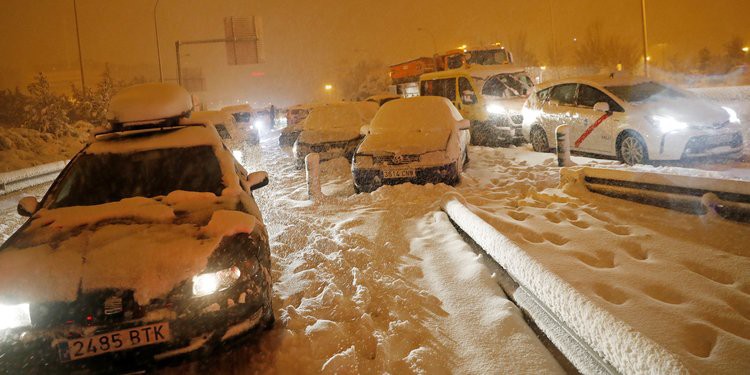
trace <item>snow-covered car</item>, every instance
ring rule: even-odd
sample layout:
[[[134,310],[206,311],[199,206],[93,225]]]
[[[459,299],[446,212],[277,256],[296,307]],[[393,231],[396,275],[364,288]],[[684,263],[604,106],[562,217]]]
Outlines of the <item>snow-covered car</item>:
[[[377,103],[379,107],[390,101],[400,99],[403,97],[395,94],[385,93],[384,93],[382,94],[373,95],[365,99],[365,101],[370,102]]]
[[[355,190],[359,192],[370,192],[383,185],[393,185],[408,182],[419,184],[434,183],[444,183],[452,185],[459,182],[462,169],[468,161],[467,147],[470,139],[469,123],[447,99],[431,96],[395,100],[387,103],[377,113],[367,130],[367,135],[357,149],[353,160],[352,169]]]
[[[279,144],[282,146],[292,146],[301,132],[302,130],[302,124],[306,118],[315,107],[322,106],[322,104],[301,104],[288,108],[286,116],[287,122],[287,126],[282,129],[279,138]]]
[[[294,144],[293,150],[298,169],[304,166],[304,158],[311,153],[319,153],[321,162],[339,157],[350,159],[363,136],[361,132],[362,127],[368,125],[379,108],[374,102],[349,102],[326,105],[313,110],[303,123],[302,130]]]
[[[533,90],[533,82],[523,68],[510,65],[492,66],[473,65],[471,66],[420,75],[420,92],[423,97],[428,95],[445,97],[453,103],[465,119],[471,121],[471,144],[494,147],[523,143],[521,127],[523,121],[522,110],[524,103]]]
[[[198,111],[190,113],[190,121],[213,125],[224,142],[234,146],[236,146],[248,140],[248,134],[241,130],[235,121],[234,117],[229,113],[221,111]]]
[[[645,78],[610,75],[561,80],[540,85],[524,106],[523,134],[536,151],[547,152],[554,144],[556,126],[570,124],[570,146],[573,151],[616,158],[627,164],[644,164],[653,161],[683,160],[703,157],[740,155],[743,145],[740,122],[735,111],[703,100],[688,92]]]
[[[268,183],[267,172],[248,173],[234,159],[213,126],[184,119],[192,105],[188,92],[172,84],[143,84],[124,89],[113,97],[110,109],[111,128],[99,134],[74,156],[39,203],[34,197],[23,198],[17,207],[20,214],[31,217],[0,248],[0,373],[44,373],[81,368],[120,372],[132,363],[148,362],[204,350],[271,326],[274,319],[271,303],[270,252],[267,233],[252,192]]]
[[[240,105],[229,106],[221,108],[221,112],[227,113],[233,117],[235,122],[240,130],[246,133],[247,142],[251,144],[258,144],[260,140],[259,130],[255,125],[252,106],[246,104],[242,104]]]

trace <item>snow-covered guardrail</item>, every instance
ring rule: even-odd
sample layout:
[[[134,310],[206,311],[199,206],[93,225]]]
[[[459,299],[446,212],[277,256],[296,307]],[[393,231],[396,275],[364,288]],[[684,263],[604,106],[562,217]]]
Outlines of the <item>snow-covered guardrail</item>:
[[[561,184],[576,183],[585,186],[589,191],[613,197],[620,198],[694,214],[705,215],[703,214],[716,215],[726,219],[750,223],[750,182],[746,181],[649,172],[610,168],[578,167],[561,169]]]
[[[2,195],[29,187],[49,182],[55,179],[61,170],[64,168],[68,161],[64,160],[23,169],[2,173],[0,173],[0,195]]]
[[[523,288],[531,293],[556,317],[606,361],[604,365],[592,363],[590,359],[576,355],[577,348],[571,348],[557,342],[554,332],[549,332],[541,323],[539,326],[582,373],[653,373],[674,374],[687,372],[681,362],[671,353],[583,295],[567,282],[546,268],[495,228],[469,209],[465,204],[454,198],[444,201],[442,207],[454,223],[469,236],[506,271]],[[610,370],[610,365],[615,368]]]

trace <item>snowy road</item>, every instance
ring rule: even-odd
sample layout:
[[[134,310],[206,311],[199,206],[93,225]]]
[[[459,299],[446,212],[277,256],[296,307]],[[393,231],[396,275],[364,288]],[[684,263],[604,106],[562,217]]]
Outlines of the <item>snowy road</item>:
[[[444,196],[459,193],[475,205],[491,212],[503,212],[503,224],[517,242],[563,247],[570,239],[556,232],[539,229],[546,217],[550,223],[571,222],[577,229],[608,236],[621,230],[622,226],[603,219],[611,216],[585,207],[581,213],[572,211],[541,190],[557,187],[557,174],[552,155],[534,153],[522,148],[502,150],[471,148],[471,162],[459,187],[405,185],[382,188],[371,194],[354,194],[348,162],[339,159],[323,164],[322,191],[329,197],[315,204],[307,199],[304,171],[295,170],[290,150],[279,149],[274,133],[264,138],[260,147],[248,147],[235,154],[249,170],[269,170],[271,184],[256,195],[268,227],[273,254],[274,300],[277,325],[258,340],[200,362],[187,362],[163,370],[168,373],[201,373],[205,372],[238,373],[383,373],[444,373],[449,369],[458,373],[557,373],[562,371],[524,322],[516,307],[509,302],[483,262],[461,239],[439,208]],[[2,197],[0,204],[0,241],[4,239],[24,221],[14,212],[18,197],[29,194],[40,196],[48,188],[44,185]],[[601,250],[589,256],[580,251],[565,252],[593,269],[603,269]],[[543,202],[549,209],[532,217],[527,212]],[[741,173],[743,168],[709,168],[713,169]],[[581,163],[592,159],[574,158]],[[620,263],[618,254],[611,263]]]

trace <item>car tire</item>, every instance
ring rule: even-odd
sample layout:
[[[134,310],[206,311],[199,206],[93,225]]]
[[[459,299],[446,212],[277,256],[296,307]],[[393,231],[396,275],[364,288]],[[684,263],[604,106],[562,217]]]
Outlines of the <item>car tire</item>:
[[[539,152],[549,152],[549,144],[546,133],[540,126],[534,126],[531,130],[529,137],[530,138],[530,142],[534,151]]]
[[[629,165],[642,164],[646,164],[649,162],[648,151],[645,143],[639,135],[631,132],[628,132],[623,134],[618,143],[617,151],[618,159],[622,162]]]

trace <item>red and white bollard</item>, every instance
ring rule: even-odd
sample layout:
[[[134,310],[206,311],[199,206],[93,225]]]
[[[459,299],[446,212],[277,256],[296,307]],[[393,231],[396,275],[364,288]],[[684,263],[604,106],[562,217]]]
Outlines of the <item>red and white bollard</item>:
[[[558,166],[562,167],[566,167],[578,165],[576,163],[572,162],[570,152],[570,126],[566,124],[558,126],[555,131],[556,135],[556,150],[558,162]]]
[[[307,178],[308,195],[311,200],[316,200],[322,196],[320,181],[320,157],[318,153],[311,153],[305,156],[306,180]]]

